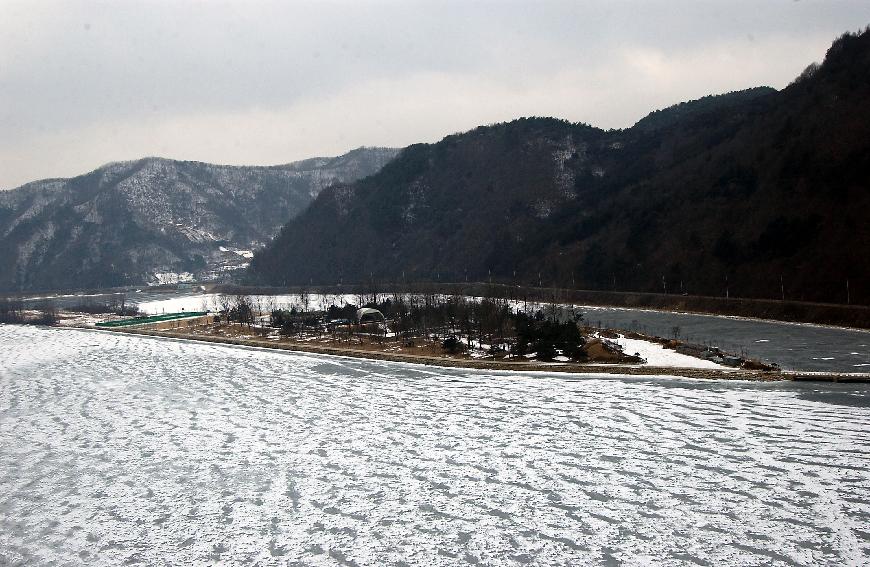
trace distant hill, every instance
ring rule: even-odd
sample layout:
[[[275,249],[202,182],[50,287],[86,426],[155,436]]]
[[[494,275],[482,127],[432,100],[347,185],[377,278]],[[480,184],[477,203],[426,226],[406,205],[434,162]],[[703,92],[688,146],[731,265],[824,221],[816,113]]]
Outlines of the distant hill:
[[[783,91],[761,88],[702,99],[655,112],[628,129],[611,131],[549,118],[528,118],[480,128],[430,144],[411,145],[375,176],[324,190],[305,212],[286,225],[273,242],[252,259],[251,280],[268,284],[358,282],[370,280],[484,280],[607,289],[799,299],[839,302],[850,301],[870,303],[870,103],[870,33],[841,36],[830,48],[822,65],[814,65]]]
[[[350,182],[372,174],[396,155],[397,150],[385,148],[359,148],[339,157],[310,159],[285,165],[266,167],[229,166],[154,158],[109,164],[89,173],[74,178],[37,181],[9,191],[0,191],[0,290],[87,288],[172,281],[185,271],[201,279],[219,278],[246,265],[253,250],[272,238],[282,226],[311,202],[323,189],[334,183]]]

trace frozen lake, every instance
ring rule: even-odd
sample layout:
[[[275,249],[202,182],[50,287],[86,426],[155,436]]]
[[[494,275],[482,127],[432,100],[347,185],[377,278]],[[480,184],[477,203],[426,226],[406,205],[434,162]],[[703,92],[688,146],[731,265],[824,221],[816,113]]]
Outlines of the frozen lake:
[[[600,322],[605,326],[641,331],[669,338],[674,327],[679,327],[680,338],[700,343],[707,342],[736,353],[744,352],[749,355],[780,364],[786,370],[859,373],[870,373],[870,330],[862,330],[815,325],[718,316],[606,307],[583,307],[585,319],[594,325]]]
[[[491,374],[201,344],[90,331],[0,326],[0,564],[69,564],[446,565],[649,565],[857,565],[870,563],[870,389],[865,385],[766,384],[656,379]]]

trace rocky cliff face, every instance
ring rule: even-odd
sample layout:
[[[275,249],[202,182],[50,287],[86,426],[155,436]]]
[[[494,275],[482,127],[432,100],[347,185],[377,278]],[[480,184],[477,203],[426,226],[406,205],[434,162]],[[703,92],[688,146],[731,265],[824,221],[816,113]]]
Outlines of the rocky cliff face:
[[[154,158],[110,164],[76,178],[38,181],[0,194],[0,289],[54,289],[152,283],[176,280],[180,277],[219,278],[246,265],[254,250],[273,237],[280,227],[306,207],[324,188],[336,183],[351,182],[373,174],[396,155],[397,150],[386,148],[361,148],[336,158],[314,158],[279,166],[264,167],[228,166]]]

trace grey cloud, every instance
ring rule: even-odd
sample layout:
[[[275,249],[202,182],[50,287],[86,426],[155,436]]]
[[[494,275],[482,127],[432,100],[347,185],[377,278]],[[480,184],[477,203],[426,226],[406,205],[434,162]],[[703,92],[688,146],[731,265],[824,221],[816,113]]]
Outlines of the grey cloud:
[[[552,114],[605,127],[624,127],[654,108],[719,90],[765,84],[780,87],[823,52],[835,35],[870,24],[870,5],[865,1],[608,1],[584,2],[90,2],[5,3],[0,36],[0,187],[7,188],[34,178],[78,173],[108,161],[161,153],[174,157],[233,162],[266,163],[346,150],[353,144],[401,144],[438,138],[457,129],[525,114]],[[700,55],[714,59],[715,73],[706,72]]]

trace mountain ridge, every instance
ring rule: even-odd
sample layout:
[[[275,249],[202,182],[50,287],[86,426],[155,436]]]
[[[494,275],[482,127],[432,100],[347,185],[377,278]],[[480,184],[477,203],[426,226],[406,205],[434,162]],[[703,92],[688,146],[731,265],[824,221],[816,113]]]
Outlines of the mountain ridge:
[[[305,207],[322,189],[334,183],[356,180],[375,172],[398,153],[395,149],[362,147],[336,157],[319,157],[273,166],[230,166],[155,157],[109,163],[80,176],[39,180],[0,193],[0,254],[9,268],[0,273],[0,289],[23,289],[93,287],[163,282],[187,271],[201,279],[221,277],[244,266],[251,249],[271,238],[281,225]]]
[[[822,64],[811,68],[782,91],[758,88],[695,101],[651,114],[630,129],[609,131],[556,119],[530,118],[477,128],[430,144],[411,145],[378,174],[355,183],[335,186],[321,194],[303,213],[285,226],[273,242],[253,257],[250,280],[274,285],[383,280],[484,280],[575,287],[835,301],[870,301],[870,229],[867,225],[870,122],[870,35],[865,31],[836,39]]]

